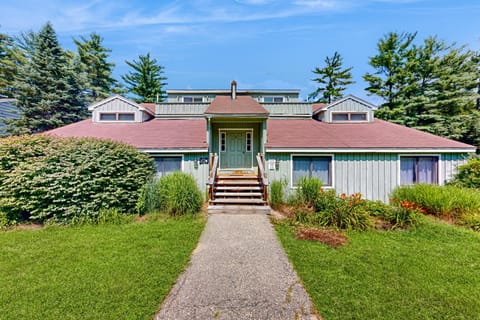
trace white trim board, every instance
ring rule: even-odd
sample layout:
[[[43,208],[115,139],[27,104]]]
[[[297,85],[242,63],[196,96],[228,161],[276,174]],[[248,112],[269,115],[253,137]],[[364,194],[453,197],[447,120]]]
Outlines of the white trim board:
[[[412,149],[404,148],[350,148],[315,148],[317,149],[309,148],[270,148],[266,147],[266,153],[320,153],[324,152],[335,153],[397,153],[401,154],[408,153],[406,154],[415,153],[475,153],[475,148],[444,148],[440,149],[422,148],[410,148]]]
[[[136,150],[138,150],[152,155],[173,154],[194,153],[208,153],[208,148],[202,148],[182,149],[144,149],[140,148]]]

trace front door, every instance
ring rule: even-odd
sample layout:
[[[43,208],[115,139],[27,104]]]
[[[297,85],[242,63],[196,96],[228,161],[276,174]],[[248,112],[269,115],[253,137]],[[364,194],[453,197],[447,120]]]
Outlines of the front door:
[[[223,169],[248,168],[252,168],[252,131],[232,131],[221,131],[220,136],[220,167]]]

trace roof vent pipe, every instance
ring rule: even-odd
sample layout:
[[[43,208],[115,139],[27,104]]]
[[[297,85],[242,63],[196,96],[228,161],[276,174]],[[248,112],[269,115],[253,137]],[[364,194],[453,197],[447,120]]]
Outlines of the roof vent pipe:
[[[237,91],[237,84],[235,80],[234,79],[231,83],[231,99],[234,100],[236,99]]]

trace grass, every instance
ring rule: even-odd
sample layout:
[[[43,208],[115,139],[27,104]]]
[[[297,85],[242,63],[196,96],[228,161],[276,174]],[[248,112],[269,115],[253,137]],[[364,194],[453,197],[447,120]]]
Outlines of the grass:
[[[191,217],[141,222],[118,225],[88,225],[76,227],[50,227],[39,230],[29,230],[0,232],[0,319],[151,319],[179,275],[183,271],[196,244],[204,224],[204,219]]]
[[[388,231],[348,232],[349,244],[336,249],[318,242],[296,239],[293,232],[293,227],[283,224],[276,225],[277,234],[320,315],[327,319],[480,319],[480,233],[427,219],[416,228],[398,231]]]

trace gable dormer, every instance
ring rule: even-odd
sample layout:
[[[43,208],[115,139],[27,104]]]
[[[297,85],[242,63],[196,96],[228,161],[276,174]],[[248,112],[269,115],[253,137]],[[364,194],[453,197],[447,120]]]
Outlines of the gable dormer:
[[[92,121],[95,123],[140,123],[152,119],[155,115],[153,111],[146,107],[129,100],[119,95],[115,95],[88,106],[88,110],[92,112]]]
[[[349,95],[332,103],[321,106],[314,111],[313,116],[316,119],[323,122],[332,123],[358,123],[373,122],[374,118],[374,114],[375,106],[359,98],[352,95]]]

